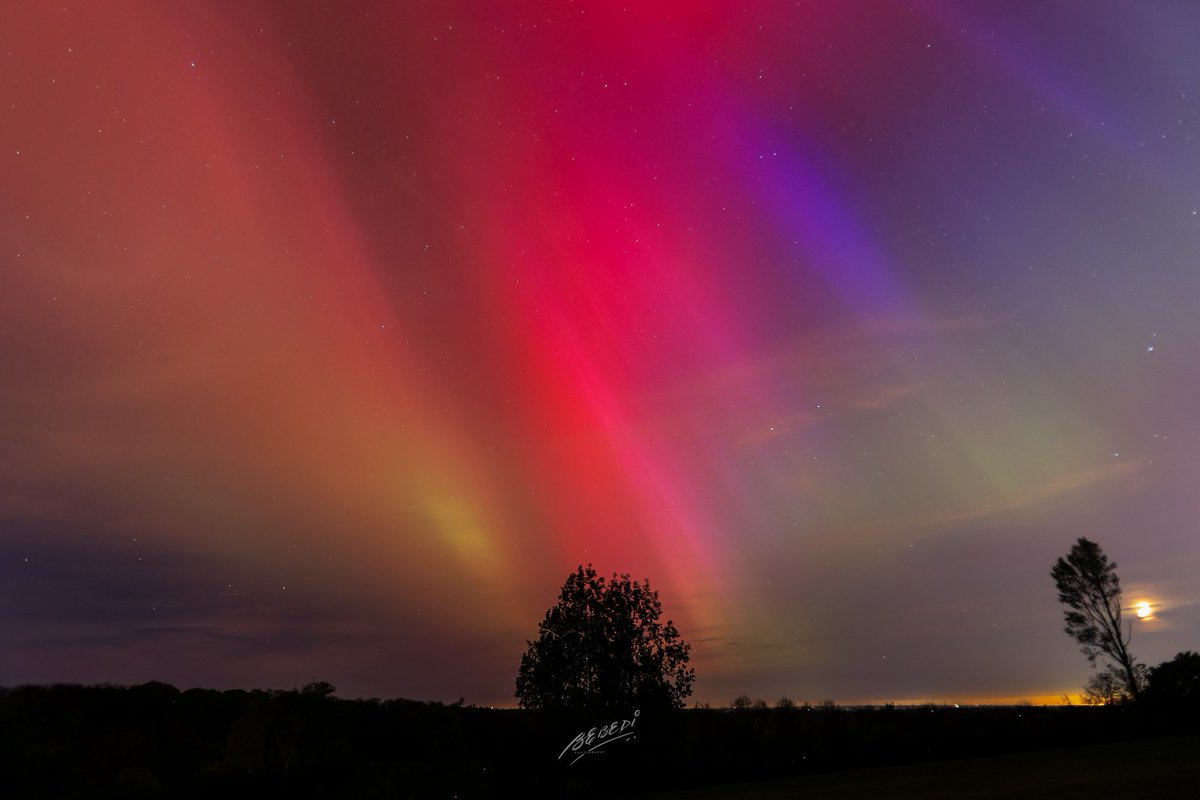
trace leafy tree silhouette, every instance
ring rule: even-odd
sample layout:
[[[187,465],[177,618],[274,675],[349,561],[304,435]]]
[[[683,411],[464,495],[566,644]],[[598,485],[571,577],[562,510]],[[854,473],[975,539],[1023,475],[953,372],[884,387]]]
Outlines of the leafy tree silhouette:
[[[1110,562],[1098,544],[1081,536],[1066,556],[1058,559],[1051,572],[1057,587],[1060,602],[1069,607],[1064,612],[1066,633],[1078,642],[1091,665],[1102,655],[1111,660],[1119,673],[1129,697],[1139,699],[1144,678],[1144,668],[1138,664],[1128,649],[1131,633],[1127,626],[1123,631],[1121,621],[1121,590],[1115,562]]]
[[[633,582],[628,574],[613,577],[607,582],[590,566],[580,566],[564,582],[557,604],[548,610],[539,627],[539,639],[527,642],[529,648],[522,658],[516,682],[516,695],[522,708],[681,708],[691,689],[696,670],[687,666],[690,650],[671,620],[660,625],[661,603],[647,581]]]
[[[1156,701],[1194,708],[1200,705],[1200,654],[1190,651],[1183,651],[1175,655],[1171,660],[1163,662],[1149,670],[1146,696]]]

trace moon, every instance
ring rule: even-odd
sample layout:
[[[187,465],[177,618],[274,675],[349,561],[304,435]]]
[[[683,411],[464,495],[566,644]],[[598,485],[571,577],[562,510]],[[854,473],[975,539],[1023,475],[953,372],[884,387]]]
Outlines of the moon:
[[[1152,608],[1150,602],[1142,601],[1135,604],[1136,616],[1142,619],[1149,618],[1152,614]]]

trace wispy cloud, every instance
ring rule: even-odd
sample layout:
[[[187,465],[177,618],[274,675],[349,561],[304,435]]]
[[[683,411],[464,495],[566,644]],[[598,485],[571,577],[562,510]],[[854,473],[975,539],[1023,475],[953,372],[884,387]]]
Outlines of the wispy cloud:
[[[875,536],[886,530],[906,534],[918,531],[931,531],[949,525],[1020,511],[1036,506],[1064,499],[1095,485],[1123,481],[1127,484],[1135,479],[1150,462],[1142,459],[1123,459],[1067,472],[1041,483],[1024,485],[1015,491],[1001,496],[993,496],[975,503],[947,509],[939,512],[892,520],[871,526],[870,535]]]

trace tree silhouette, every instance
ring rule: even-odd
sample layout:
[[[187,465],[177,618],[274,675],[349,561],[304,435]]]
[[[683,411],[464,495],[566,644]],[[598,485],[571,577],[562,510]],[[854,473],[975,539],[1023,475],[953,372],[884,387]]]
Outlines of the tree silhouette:
[[[564,583],[557,604],[548,610],[539,627],[539,638],[530,642],[522,658],[516,682],[516,695],[522,708],[613,708],[680,707],[690,693],[696,670],[687,666],[691,646],[682,640],[671,619],[660,625],[661,603],[647,580],[639,584],[626,574],[607,582],[590,566],[580,566]]]
[[[748,694],[742,693],[734,699],[730,706],[730,709],[742,711],[751,709],[754,705],[754,701]]]
[[[1122,631],[1121,616],[1121,590],[1115,562],[1110,562],[1098,544],[1081,536],[1066,556],[1058,559],[1051,572],[1058,590],[1059,601],[1069,607],[1064,612],[1066,633],[1076,640],[1092,665],[1102,655],[1110,659],[1118,670],[1128,695],[1135,700],[1140,696],[1143,670],[1128,649],[1131,633],[1127,627]]]
[[[1116,705],[1129,702],[1132,698],[1128,690],[1126,680],[1123,672],[1115,667],[1108,666],[1092,675],[1086,684],[1081,696],[1081,703],[1086,706]]]
[[[1200,704],[1200,655],[1191,651],[1184,651],[1176,654],[1173,659],[1163,662],[1149,670],[1146,692],[1147,699],[1176,705],[1194,707]]]

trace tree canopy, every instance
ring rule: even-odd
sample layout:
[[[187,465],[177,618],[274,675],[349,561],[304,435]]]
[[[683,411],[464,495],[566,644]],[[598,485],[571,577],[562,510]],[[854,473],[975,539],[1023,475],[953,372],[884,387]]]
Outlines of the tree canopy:
[[[1100,656],[1107,657],[1119,672],[1129,696],[1136,700],[1140,695],[1144,670],[1129,652],[1131,633],[1128,627],[1122,629],[1121,610],[1121,590],[1115,562],[1110,562],[1098,544],[1081,536],[1066,556],[1058,559],[1051,572],[1057,588],[1059,601],[1068,607],[1064,612],[1066,633],[1078,642],[1082,651],[1093,665]]]
[[[1170,660],[1159,664],[1149,670],[1146,693],[1147,698],[1159,702],[1188,706],[1194,708],[1200,704],[1200,654],[1190,651],[1182,651]]]
[[[638,583],[625,574],[607,581],[590,566],[577,568],[565,581],[557,601],[539,625],[539,639],[527,642],[529,648],[522,658],[516,683],[516,695],[522,708],[611,708],[682,707],[694,681],[695,669],[687,667],[690,650],[671,620],[659,623],[662,609],[657,592],[651,589],[648,580]]]

